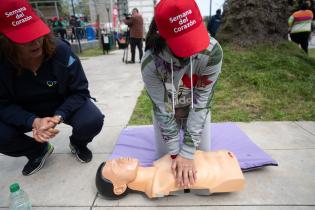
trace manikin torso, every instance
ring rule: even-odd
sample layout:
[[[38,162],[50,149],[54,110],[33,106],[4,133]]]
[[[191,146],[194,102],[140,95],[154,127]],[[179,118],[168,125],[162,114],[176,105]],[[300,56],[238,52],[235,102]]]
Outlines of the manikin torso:
[[[123,158],[107,161],[105,166],[102,171],[103,177],[111,181],[114,187],[114,193],[118,195],[124,192],[127,186],[131,189],[144,192],[150,198],[167,196],[172,192],[178,191],[183,189],[178,186],[172,173],[171,168],[172,161],[169,155],[166,155],[153,163],[153,167],[139,167],[139,163],[137,159],[131,158]],[[195,165],[197,172],[197,179],[194,185],[189,188],[192,189],[204,189],[209,191],[209,193],[222,192],[230,192],[243,190],[244,184],[244,178],[236,158],[231,152],[225,151],[208,152],[196,151],[194,158]]]

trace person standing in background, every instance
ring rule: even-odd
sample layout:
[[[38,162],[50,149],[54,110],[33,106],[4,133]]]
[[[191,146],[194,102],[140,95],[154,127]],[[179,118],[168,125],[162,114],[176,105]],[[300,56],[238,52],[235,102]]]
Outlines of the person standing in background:
[[[52,28],[55,34],[55,35],[59,35],[62,38],[60,39],[65,39],[66,35],[66,31],[65,26],[64,26],[62,21],[64,20],[61,18],[57,19],[59,18],[55,17],[54,16],[53,21]]]
[[[126,19],[123,20],[124,23],[129,26],[130,30],[130,35],[131,55],[131,60],[127,62],[130,63],[135,63],[135,53],[136,51],[135,49],[137,45],[137,47],[139,51],[139,59],[140,63],[143,55],[143,30],[144,27],[143,22],[143,18],[139,13],[138,9],[136,8],[135,7],[132,11],[132,15],[130,18]]]
[[[303,3],[301,6],[300,10],[295,12],[289,17],[288,22],[290,36],[291,40],[301,46],[302,49],[307,53],[308,53],[308,47],[311,30],[312,22],[312,20],[314,16],[312,11],[308,9],[309,7],[307,3]]]
[[[221,23],[221,11],[219,8],[216,12],[216,15],[212,16],[211,17],[208,23],[207,28],[209,32],[212,37],[215,37]]]

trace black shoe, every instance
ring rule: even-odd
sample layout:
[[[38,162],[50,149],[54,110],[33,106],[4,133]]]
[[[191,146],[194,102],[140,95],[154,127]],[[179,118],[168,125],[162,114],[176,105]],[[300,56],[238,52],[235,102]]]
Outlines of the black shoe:
[[[134,64],[136,62],[134,61],[127,61],[128,64]]]
[[[38,157],[36,159],[30,160],[28,162],[24,167],[22,171],[22,174],[25,176],[31,175],[35,173],[41,169],[43,167],[46,160],[51,154],[53,152],[54,148],[50,143],[47,143],[47,145],[43,153]]]
[[[71,150],[71,151],[75,156],[76,154],[77,159],[81,162],[83,163],[87,163],[91,161],[93,156],[91,151],[86,147],[88,146],[80,146],[80,147],[75,145],[71,143],[70,142],[69,146]]]

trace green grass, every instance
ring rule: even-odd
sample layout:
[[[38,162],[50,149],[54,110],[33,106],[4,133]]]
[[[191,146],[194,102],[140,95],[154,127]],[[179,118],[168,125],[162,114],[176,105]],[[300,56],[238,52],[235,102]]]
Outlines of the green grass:
[[[241,49],[230,46],[223,46],[224,54],[224,61],[221,75],[216,87],[213,101],[212,112],[212,122],[233,121],[266,121],[277,120],[275,121],[315,120],[315,57],[308,56],[293,43],[285,42],[276,47],[268,45],[263,45],[248,49]],[[144,90],[138,100],[138,101],[129,123],[135,125],[152,123],[151,114],[151,103]],[[310,55],[314,55],[315,51],[312,49]]]
[[[103,52],[101,48],[93,48],[95,49],[90,49],[82,51],[82,53],[81,53],[76,54],[80,57],[91,57],[103,55]]]
[[[315,49],[313,48],[314,49],[309,49],[309,56],[315,59]]]
[[[130,119],[129,124],[138,125],[145,125],[152,124],[152,115],[151,117],[152,104],[145,90],[143,90],[141,94],[138,98],[136,106]]]

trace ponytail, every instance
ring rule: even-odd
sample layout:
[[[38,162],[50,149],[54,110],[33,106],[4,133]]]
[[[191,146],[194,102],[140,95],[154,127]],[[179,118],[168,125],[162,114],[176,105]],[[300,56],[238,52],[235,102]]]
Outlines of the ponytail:
[[[146,42],[145,51],[150,50],[156,55],[160,53],[166,46],[166,42],[164,38],[163,38],[159,35],[157,26],[153,16],[153,18],[150,25],[149,30],[146,36]]]

